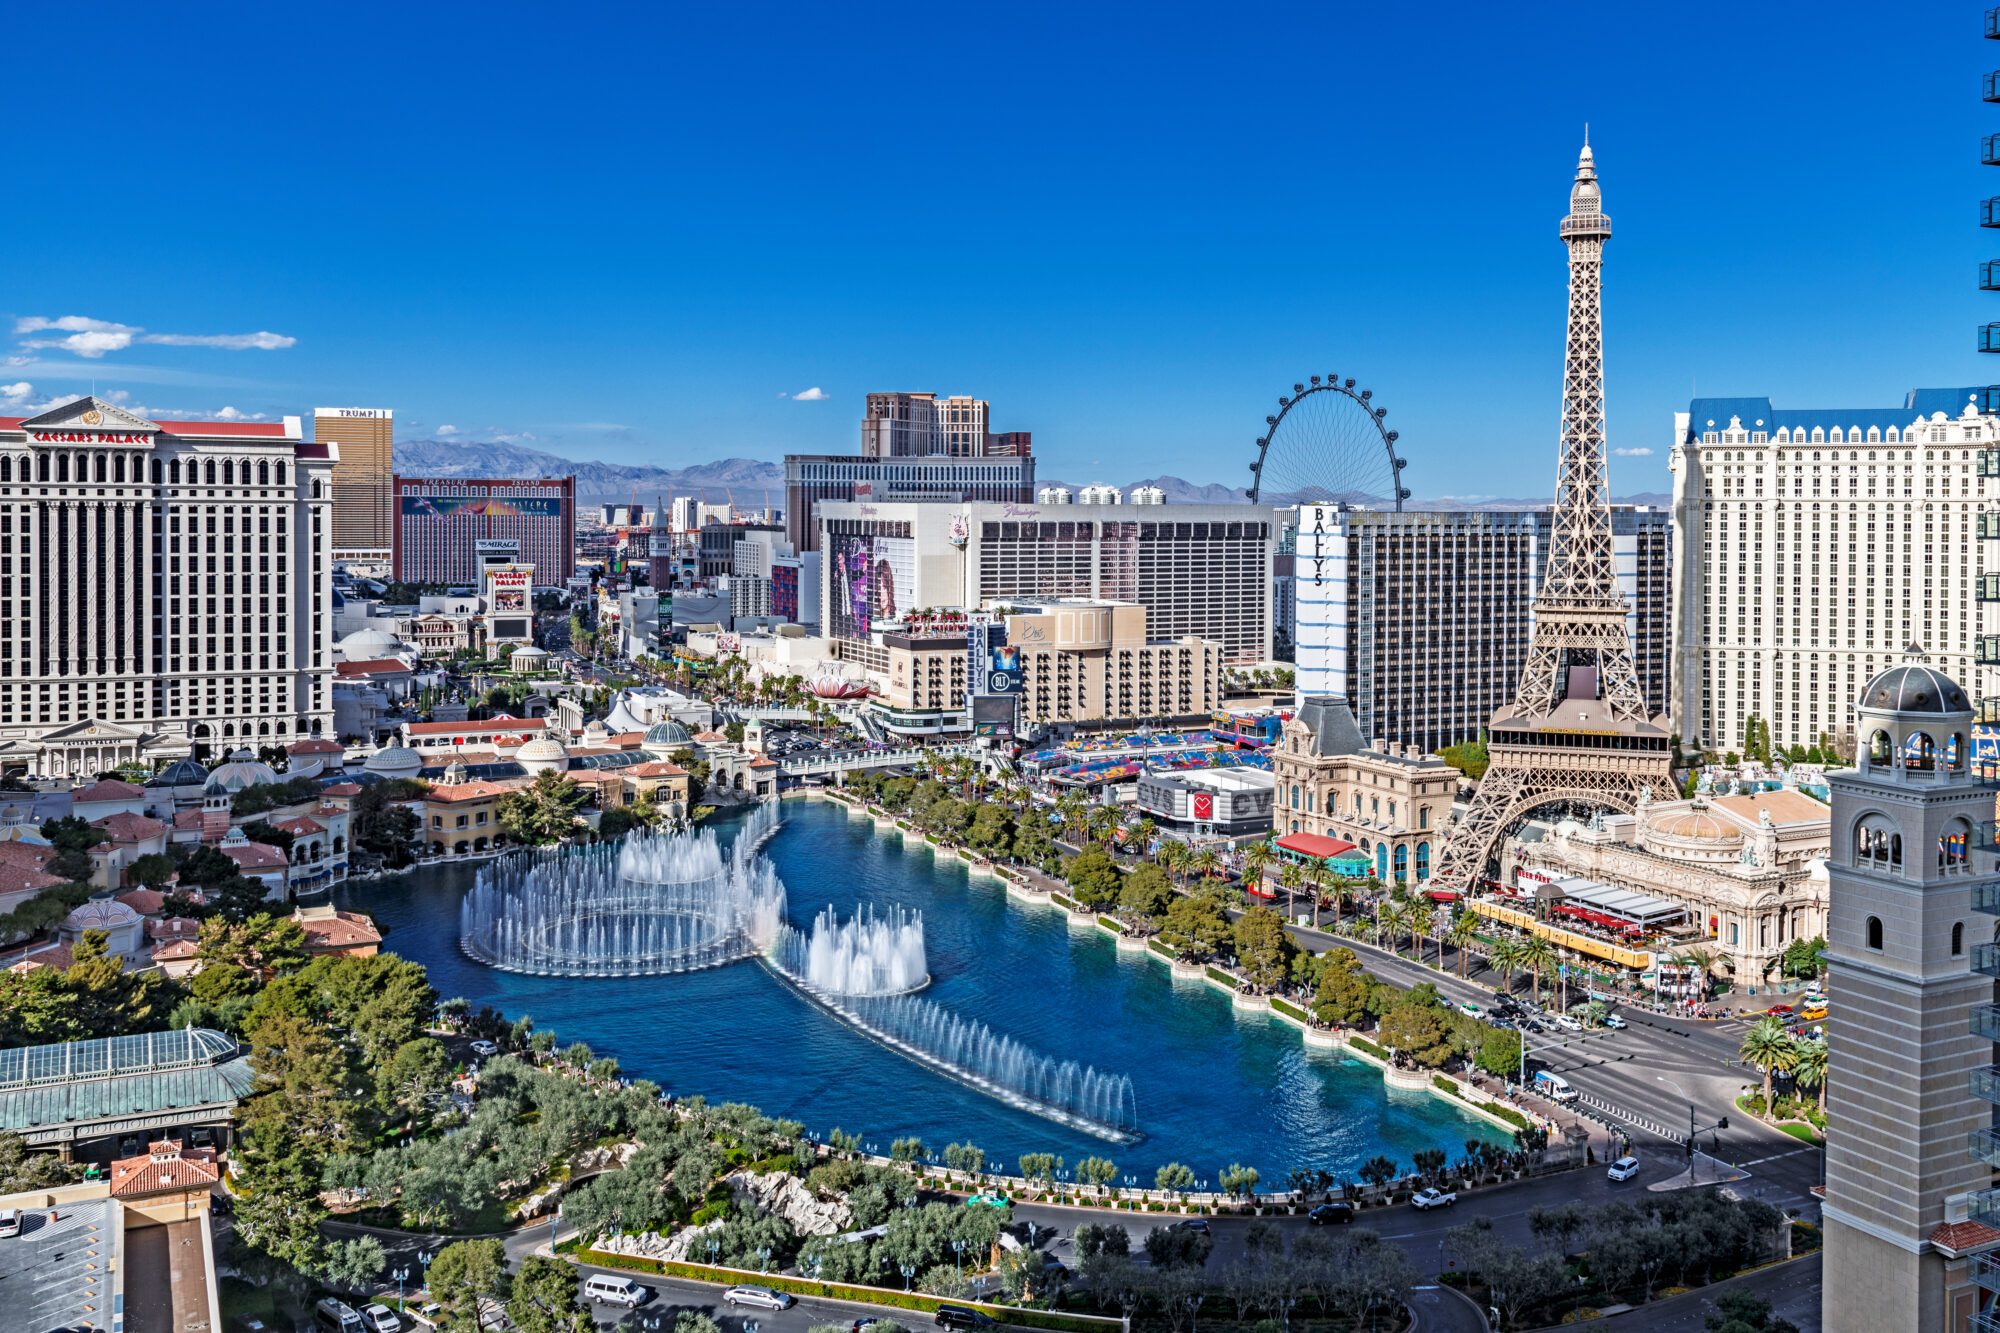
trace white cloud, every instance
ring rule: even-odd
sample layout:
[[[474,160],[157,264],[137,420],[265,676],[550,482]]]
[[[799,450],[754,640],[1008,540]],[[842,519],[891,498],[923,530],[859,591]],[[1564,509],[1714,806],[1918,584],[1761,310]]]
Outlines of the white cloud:
[[[219,348],[229,350],[278,350],[293,347],[298,341],[296,337],[261,331],[248,334],[214,335],[145,334],[136,340],[141,343],[176,346],[198,346]]]
[[[512,444],[537,441],[539,437],[530,432],[508,433],[496,433],[492,436],[496,442]]]
[[[435,433],[437,436],[444,437],[454,435],[458,433],[458,428],[454,425],[449,424],[439,425]]]
[[[4,399],[9,406],[16,405],[24,401],[33,391],[32,383],[25,381],[15,383],[0,385],[0,399]]]
[[[828,399],[829,395],[820,388],[816,386],[792,395],[792,400],[801,402],[820,401]]]
[[[213,419],[220,421],[256,421],[265,419],[266,414],[260,413],[247,413],[240,411],[232,406],[225,405],[213,414]]]
[[[1622,457],[1642,457],[1651,456],[1654,451],[1648,447],[1638,447],[1636,448],[1618,448],[1613,450],[1614,455]]]
[[[25,349],[59,349],[85,358],[100,358],[108,352],[125,350],[135,343],[176,346],[200,346],[234,350],[276,350],[296,346],[297,338],[264,331],[254,333],[217,335],[149,334],[142,327],[72,315],[51,319],[44,317],[22,317],[16,321],[14,332]],[[58,338],[34,338],[22,336],[43,332],[67,334]]]

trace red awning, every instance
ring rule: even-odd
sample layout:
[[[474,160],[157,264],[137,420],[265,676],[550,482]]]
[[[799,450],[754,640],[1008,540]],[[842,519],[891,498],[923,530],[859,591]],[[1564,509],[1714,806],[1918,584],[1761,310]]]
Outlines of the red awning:
[[[1425,891],[1431,900],[1439,902],[1456,901],[1460,895],[1455,891],[1449,890],[1434,889]]]
[[[1355,849],[1355,844],[1328,837],[1306,833],[1293,833],[1277,838],[1276,845],[1281,849],[1320,859],[1330,858]]]

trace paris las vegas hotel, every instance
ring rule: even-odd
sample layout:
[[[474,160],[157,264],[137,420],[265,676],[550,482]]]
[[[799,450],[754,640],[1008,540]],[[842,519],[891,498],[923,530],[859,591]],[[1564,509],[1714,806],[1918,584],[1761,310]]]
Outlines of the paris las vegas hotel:
[[[299,417],[277,423],[146,420],[92,396],[32,418],[0,418],[0,771],[51,776],[89,774],[132,760],[287,743],[332,729],[329,658],[331,473],[337,446],[302,441]]]
[[[1854,725],[1853,704],[1861,687],[1916,643],[1944,673],[1971,686],[1986,724],[2000,722],[2000,420],[1979,414],[1979,389],[1917,389],[1896,409],[1775,409],[1768,398],[1697,399],[1676,416],[1674,450],[1674,724],[1688,743],[1718,752],[1743,750],[1745,717],[1765,719],[1774,743],[1813,746],[1823,732],[1839,741]]]

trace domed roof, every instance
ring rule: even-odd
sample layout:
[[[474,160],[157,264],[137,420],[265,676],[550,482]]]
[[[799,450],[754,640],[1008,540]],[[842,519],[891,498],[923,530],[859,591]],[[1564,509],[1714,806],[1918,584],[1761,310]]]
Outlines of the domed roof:
[[[1972,706],[1963,688],[1944,673],[1924,663],[1914,662],[1884,670],[1865,686],[1857,701],[1859,707],[1872,710],[1931,715],[1948,715],[1968,712]]]
[[[1741,833],[1710,813],[1705,807],[1698,806],[1686,810],[1669,812],[1655,817],[1649,824],[1652,831],[1667,836],[1714,842],[1737,842],[1741,840]]]
[[[391,633],[381,629],[371,628],[357,631],[340,640],[336,645],[336,650],[346,661],[373,661],[409,652],[409,647]]]
[[[364,767],[369,772],[391,777],[413,775],[423,767],[423,757],[416,751],[408,747],[393,746],[377,752],[366,761]]]
[[[192,759],[181,759],[169,765],[144,785],[150,788],[167,788],[187,786],[205,786],[210,775],[204,766]]]
[[[74,909],[64,920],[63,929],[78,932],[90,930],[109,930],[137,923],[141,918],[133,908],[113,898],[93,898]]]
[[[692,737],[684,725],[673,719],[669,718],[656,723],[645,732],[641,745],[649,747],[662,746],[677,748],[692,745]]]
[[[249,757],[249,751],[239,751],[226,762],[220,765],[209,774],[206,789],[208,794],[233,794],[252,786],[276,783],[279,779],[275,770],[268,765]]]
[[[521,747],[515,756],[517,760],[525,761],[540,760],[555,760],[567,758],[568,752],[562,744],[549,737],[543,736],[531,740]]]
[[[509,659],[524,658],[545,658],[551,655],[547,650],[531,644],[524,644],[509,654]]]

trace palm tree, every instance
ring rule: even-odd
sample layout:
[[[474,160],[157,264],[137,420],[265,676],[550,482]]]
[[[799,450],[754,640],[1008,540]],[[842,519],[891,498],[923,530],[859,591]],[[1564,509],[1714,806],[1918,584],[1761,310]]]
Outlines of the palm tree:
[[[1075,828],[1086,812],[1086,804],[1083,796],[1079,791],[1069,790],[1058,797],[1055,803],[1055,812],[1058,816],[1064,835],[1073,838]]]
[[[1323,896],[1330,880],[1330,874],[1325,860],[1321,859],[1308,863],[1303,874],[1312,896],[1313,927],[1316,931],[1319,927],[1319,916]]]
[[[1801,1087],[1810,1086],[1817,1088],[1818,1107],[1823,1116],[1825,1111],[1828,1064],[1827,1047],[1825,1041],[1806,1040],[1798,1042],[1792,1069],[1796,1083]]]
[[[1137,844],[1141,855],[1150,860],[1153,840],[1157,835],[1158,827],[1155,821],[1148,817],[1143,817],[1132,827],[1132,838]]]
[[[1167,870],[1170,877],[1177,886],[1182,884],[1181,874],[1187,863],[1191,851],[1186,844],[1177,840],[1169,840],[1162,849],[1159,858]]]
[[[1220,853],[1213,845],[1202,847],[1192,855],[1189,865],[1191,872],[1205,879],[1220,873],[1222,866]]]
[[[1767,1121],[1774,1119],[1773,1076],[1777,1070],[1793,1068],[1799,1059],[1798,1045],[1775,1016],[1766,1015],[1749,1029],[1739,1050],[1739,1056],[1747,1063],[1759,1068],[1762,1072],[1764,1117]]]
[[[1470,911],[1460,911],[1453,919],[1449,934],[1457,956],[1459,974],[1462,979],[1467,977],[1469,968],[1468,950],[1477,937],[1477,920]]]
[[[1408,914],[1401,905],[1388,900],[1377,915],[1387,936],[1389,947],[1400,958],[1401,936],[1409,926]]]
[[[1093,841],[1109,843],[1113,833],[1122,823],[1122,814],[1116,806],[1100,805],[1090,809],[1087,821],[1088,831]]]
[[[1531,973],[1533,981],[1533,998],[1536,1005],[1540,1004],[1540,987],[1544,972],[1553,967],[1556,961],[1555,951],[1547,939],[1539,935],[1531,935],[1521,946],[1519,961],[1521,967]]]
[[[1298,862],[1289,860],[1281,866],[1278,877],[1278,885],[1285,891],[1287,903],[1287,914],[1289,917],[1292,900],[1300,883],[1302,867]]]
[[[1278,857],[1277,849],[1268,839],[1251,844],[1245,851],[1243,858],[1245,888],[1249,888],[1252,884],[1261,882],[1265,871]]]

